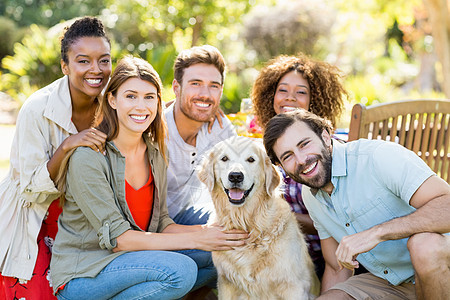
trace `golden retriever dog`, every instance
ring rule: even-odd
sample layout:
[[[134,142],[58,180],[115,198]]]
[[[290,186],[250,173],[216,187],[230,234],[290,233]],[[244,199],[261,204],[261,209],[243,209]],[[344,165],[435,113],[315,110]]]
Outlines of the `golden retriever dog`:
[[[313,264],[308,252],[306,243],[288,203],[282,197],[280,186],[280,174],[267,156],[261,143],[245,137],[233,137],[219,143],[207,153],[200,167],[199,178],[207,186],[211,193],[216,213],[209,222],[220,224],[225,230],[240,229],[251,233],[246,245],[227,251],[215,251],[211,254],[218,273],[218,285],[219,299],[227,300],[240,299],[314,299],[319,287]]]

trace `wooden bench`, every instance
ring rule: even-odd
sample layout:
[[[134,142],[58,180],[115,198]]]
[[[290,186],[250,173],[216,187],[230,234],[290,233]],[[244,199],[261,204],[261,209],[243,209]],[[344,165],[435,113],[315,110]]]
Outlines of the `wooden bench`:
[[[406,100],[368,106],[368,108],[362,104],[354,104],[352,111],[348,139],[349,141],[356,140],[360,138],[373,139],[378,139],[396,142],[413,151],[423,159],[437,175],[450,183],[450,100]]]

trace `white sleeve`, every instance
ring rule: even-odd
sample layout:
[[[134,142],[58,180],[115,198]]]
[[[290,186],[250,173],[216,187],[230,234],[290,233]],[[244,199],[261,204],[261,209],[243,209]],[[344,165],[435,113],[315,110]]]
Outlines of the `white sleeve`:
[[[46,201],[49,195],[53,195],[56,197],[59,193],[50,177],[47,167],[47,163],[53,150],[50,141],[50,136],[48,126],[48,122],[39,111],[33,110],[31,105],[24,105],[20,113],[17,121],[16,130],[14,141],[15,153],[19,165],[18,167],[20,175],[20,193],[22,198],[29,202],[41,202]]]
[[[234,126],[229,119],[225,116],[226,117],[222,117],[223,127],[224,135],[226,135],[226,138],[232,137],[237,135],[236,130]]]

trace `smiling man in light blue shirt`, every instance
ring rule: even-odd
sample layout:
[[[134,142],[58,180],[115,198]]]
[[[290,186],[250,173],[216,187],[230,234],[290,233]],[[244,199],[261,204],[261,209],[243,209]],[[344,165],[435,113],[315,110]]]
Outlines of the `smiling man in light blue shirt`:
[[[275,116],[268,124],[264,136],[265,147],[273,162],[281,164],[291,178],[307,186],[303,191],[302,196],[321,239],[326,266],[323,278],[321,299],[374,299],[378,297],[388,299],[423,299],[445,299],[450,293],[450,238],[447,234],[450,230],[450,186],[437,176],[416,154],[394,143],[374,140],[363,140],[342,144],[330,138],[331,127],[327,121],[303,110]],[[360,264],[370,272],[352,277],[353,271]]]

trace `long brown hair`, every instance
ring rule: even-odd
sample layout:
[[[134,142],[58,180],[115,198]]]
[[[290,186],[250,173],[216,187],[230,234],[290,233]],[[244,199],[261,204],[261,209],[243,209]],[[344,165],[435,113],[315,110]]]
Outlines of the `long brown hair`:
[[[145,130],[144,134],[148,134],[152,141],[157,143],[160,151],[166,163],[168,163],[166,152],[166,145],[165,140],[167,133],[167,126],[164,118],[161,95],[162,83],[158,74],[148,62],[140,58],[127,55],[119,61],[105,90],[104,96],[100,98],[100,104],[97,110],[94,122],[94,127],[107,135],[106,141],[110,141],[117,137],[119,124],[116,110],[109,105],[108,99],[108,95],[116,96],[117,91],[122,84],[127,80],[131,78],[138,78],[151,83],[156,87],[158,100],[157,111],[155,118],[148,128]],[[61,163],[55,182],[58,189],[61,193],[60,200],[61,206],[64,202],[64,196],[68,163],[70,157],[76,148],[68,152]]]
[[[145,131],[151,138],[152,141],[157,143],[160,151],[165,161],[167,162],[165,140],[167,132],[167,126],[164,117],[162,105],[162,99],[161,95],[162,85],[161,80],[158,74],[148,62],[140,58],[127,55],[119,61],[106,88],[104,96],[101,100],[94,124],[97,129],[103,132],[107,135],[107,141],[110,141],[117,137],[119,124],[116,110],[109,105],[108,99],[109,95],[117,96],[117,92],[120,86],[126,81],[131,78],[138,78],[153,84],[157,90],[158,103],[157,108],[157,113],[154,120]]]

